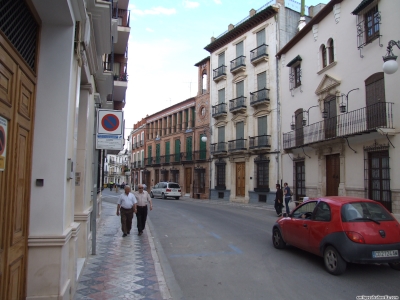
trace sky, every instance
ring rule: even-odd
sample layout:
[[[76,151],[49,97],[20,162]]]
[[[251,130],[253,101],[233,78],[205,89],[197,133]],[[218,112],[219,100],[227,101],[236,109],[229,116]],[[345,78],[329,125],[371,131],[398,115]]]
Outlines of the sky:
[[[210,43],[212,36],[216,37],[227,30],[229,24],[236,24],[248,16],[251,9],[257,10],[266,4],[270,0],[150,0],[129,0],[130,20],[130,35],[128,45],[128,88],[126,94],[126,103],[124,111],[125,125],[125,136],[127,137],[135,124],[147,115],[153,114],[170,106],[197,95],[197,71],[196,63],[209,56],[209,52],[203,49]],[[305,0],[306,6],[329,2],[329,0]]]

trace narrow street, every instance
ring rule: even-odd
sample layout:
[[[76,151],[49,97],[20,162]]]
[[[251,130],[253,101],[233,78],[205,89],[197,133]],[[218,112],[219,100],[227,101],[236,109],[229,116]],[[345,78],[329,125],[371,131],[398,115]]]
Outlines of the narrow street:
[[[292,247],[281,250],[274,249],[271,240],[271,229],[276,217],[272,205],[260,205],[234,204],[222,201],[194,200],[190,199],[178,200],[169,200],[154,199],[154,210],[149,214],[151,230],[159,256],[164,257],[161,261],[164,270],[169,268],[173,273],[183,299],[354,299],[361,295],[399,295],[398,283],[400,274],[386,265],[348,265],[347,271],[341,276],[332,276],[325,271],[322,258],[313,255]],[[175,285],[167,280],[167,284]]]

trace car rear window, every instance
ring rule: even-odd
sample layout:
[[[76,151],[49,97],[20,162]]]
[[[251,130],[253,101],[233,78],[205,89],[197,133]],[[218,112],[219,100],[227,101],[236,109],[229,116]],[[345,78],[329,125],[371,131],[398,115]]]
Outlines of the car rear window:
[[[169,186],[169,188],[180,188],[180,186],[178,184],[174,183],[170,183]]]
[[[367,219],[372,219],[376,221],[392,221],[393,219],[392,215],[385,209],[377,203],[369,202],[358,202],[354,203],[350,203],[343,205],[341,212],[342,222],[363,222]]]

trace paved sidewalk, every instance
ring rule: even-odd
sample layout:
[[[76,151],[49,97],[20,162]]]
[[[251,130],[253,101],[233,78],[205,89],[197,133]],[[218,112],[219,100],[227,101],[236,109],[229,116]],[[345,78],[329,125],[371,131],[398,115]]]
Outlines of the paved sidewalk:
[[[144,299],[152,300],[171,299],[153,242],[150,231],[147,225],[142,236],[137,236],[136,221],[136,217],[134,217],[131,234],[124,238],[122,236],[120,221],[120,217],[116,216],[116,205],[102,201],[102,216],[97,228],[97,254],[89,256],[87,263],[80,276],[75,299],[111,300],[118,299]]]

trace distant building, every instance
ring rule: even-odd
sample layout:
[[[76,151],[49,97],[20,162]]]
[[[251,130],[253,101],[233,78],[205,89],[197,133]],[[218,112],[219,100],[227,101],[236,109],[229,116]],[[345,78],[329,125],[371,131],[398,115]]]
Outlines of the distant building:
[[[400,71],[390,75],[384,74],[382,68],[382,58],[386,53],[386,47],[391,39],[399,40],[400,20],[397,13],[400,9],[400,2],[388,0],[375,1],[369,0],[354,0],[350,1],[332,0],[284,47],[276,54],[279,59],[282,114],[283,175],[285,180],[291,184],[296,198],[342,195],[364,197],[378,201],[395,214],[400,215],[400,183],[398,179],[398,166],[400,159],[400,141],[399,136],[400,120],[397,116],[399,112],[399,93]],[[396,46],[392,51],[399,56],[400,51]]]
[[[130,138],[132,150],[131,157],[130,162],[131,160],[131,179],[132,189],[137,189],[137,185],[144,183],[143,171],[145,168],[145,154],[146,132],[146,118],[143,118],[142,120],[133,125],[133,129],[131,133]]]
[[[280,167],[280,101],[277,86],[278,66],[275,58],[276,52],[288,42],[296,33],[300,18],[300,13],[283,5],[297,3],[292,1],[271,1],[264,6],[257,10],[250,10],[249,16],[236,25],[229,24],[227,31],[216,38],[212,38],[210,44],[204,48],[210,52],[211,70],[212,68],[210,102],[212,138],[211,145],[212,162],[211,187],[211,199],[223,199],[235,202],[264,202],[275,199],[275,183],[282,181],[282,171]],[[305,21],[311,19],[305,16]]]

